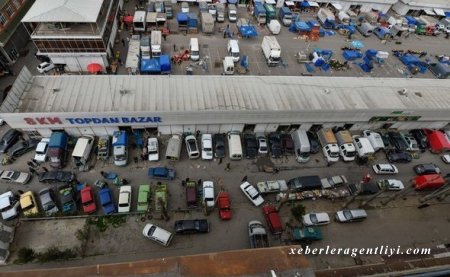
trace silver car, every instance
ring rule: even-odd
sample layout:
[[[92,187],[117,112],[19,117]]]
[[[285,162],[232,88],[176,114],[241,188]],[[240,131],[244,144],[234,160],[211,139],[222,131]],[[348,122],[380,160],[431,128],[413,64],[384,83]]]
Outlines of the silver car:
[[[39,196],[41,204],[43,210],[47,216],[50,216],[60,211],[57,205],[55,200],[55,196],[53,190],[50,188],[45,188],[39,191]]]
[[[8,171],[0,170],[0,180],[4,182],[10,182],[22,184],[25,184],[29,182],[31,178],[31,174],[23,172],[15,171]]]

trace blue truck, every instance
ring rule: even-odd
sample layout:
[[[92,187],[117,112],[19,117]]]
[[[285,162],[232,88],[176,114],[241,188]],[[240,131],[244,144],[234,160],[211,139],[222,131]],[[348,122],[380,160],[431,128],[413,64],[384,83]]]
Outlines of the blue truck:
[[[126,132],[124,131],[115,131],[113,134],[113,138],[112,142],[113,150],[114,164],[117,166],[126,166],[128,161],[128,136]]]
[[[158,179],[173,180],[175,177],[175,170],[170,168],[164,167],[152,167],[148,169],[148,176],[151,178]]]
[[[53,132],[51,135],[50,140],[48,146],[47,154],[49,158],[50,162],[50,166],[54,168],[62,168],[65,166],[67,153],[67,145],[68,137],[66,133],[62,132]]]
[[[258,23],[261,24],[266,24],[267,21],[266,16],[266,10],[262,4],[258,2],[256,3],[255,4],[254,11],[254,15],[257,20]]]
[[[279,10],[278,16],[279,14],[279,19],[285,27],[286,26],[290,26],[292,23],[293,16],[292,12],[288,7],[284,6]]]
[[[111,190],[109,188],[105,187],[100,190],[99,193],[100,202],[105,215],[107,215],[112,214],[116,212],[116,208],[114,203],[114,199],[113,199]]]

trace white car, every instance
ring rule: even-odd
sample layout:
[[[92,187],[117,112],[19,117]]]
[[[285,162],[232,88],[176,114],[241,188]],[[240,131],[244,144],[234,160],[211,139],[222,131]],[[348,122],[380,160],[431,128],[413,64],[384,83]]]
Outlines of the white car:
[[[11,191],[8,191],[0,195],[0,209],[2,216],[3,220],[9,220],[14,218],[18,216],[19,212],[18,210],[20,203],[15,196]]]
[[[187,135],[185,139],[186,146],[189,158],[192,159],[197,159],[199,156],[199,150],[197,144],[197,142],[195,136],[191,135]]]
[[[325,225],[330,223],[330,219],[328,214],[326,213],[308,213],[303,216],[303,220],[302,221],[304,226],[310,226]]]
[[[47,158],[47,150],[50,139],[48,138],[43,138],[38,144],[35,151],[36,153],[34,157],[35,161],[36,161],[39,163],[41,163],[46,162]]]
[[[170,243],[172,239],[172,234],[164,229],[153,224],[147,223],[143,230],[143,235],[148,238],[164,246],[168,246]]]
[[[55,65],[52,63],[46,62],[42,62],[44,63],[39,64],[37,67],[38,72],[42,74],[47,72],[55,68]]]
[[[125,213],[130,212],[131,202],[131,186],[127,186],[129,185],[125,186],[122,186],[120,187],[118,204],[118,212],[121,213]]]
[[[442,156],[441,157],[442,161],[447,164],[450,164],[450,154],[446,154]]]
[[[5,123],[4,119],[2,118],[0,118],[0,126],[4,125]]]
[[[258,135],[257,133],[258,147],[258,153],[261,154],[267,154],[268,152],[268,148],[267,141],[264,135]]]
[[[206,206],[209,207],[214,207],[215,203],[214,192],[214,185],[212,181],[203,181],[203,200]]]
[[[377,183],[380,189],[395,190],[395,191],[402,190],[404,189],[404,185],[402,182],[402,181],[395,179],[385,179],[377,181]]]
[[[16,171],[6,171],[0,170],[0,179],[1,181],[12,182],[21,184],[25,184],[29,182],[31,178],[31,175],[28,173]]]
[[[202,159],[205,160],[211,160],[213,159],[212,140],[212,135],[210,134],[203,134],[201,137]]]
[[[351,210],[343,210],[337,211],[335,217],[337,222],[345,223],[352,222],[357,222],[362,221],[367,218],[367,214],[365,210],[361,209],[353,209]]]
[[[151,161],[158,161],[159,159],[158,141],[157,138],[148,138],[148,160]]]
[[[373,169],[376,174],[397,174],[398,172],[398,170],[396,166],[392,164],[375,164],[374,166],[373,164]]]
[[[186,2],[182,2],[181,5],[181,12],[184,13],[189,13],[189,4]]]
[[[264,200],[254,186],[252,186],[249,182],[245,182],[241,184],[240,187],[242,191],[251,202],[256,206],[257,206],[261,205],[264,201]]]

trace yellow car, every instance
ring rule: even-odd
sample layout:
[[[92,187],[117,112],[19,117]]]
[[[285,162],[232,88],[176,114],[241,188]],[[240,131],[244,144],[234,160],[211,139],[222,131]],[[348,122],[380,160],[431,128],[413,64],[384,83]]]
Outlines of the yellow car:
[[[25,216],[29,216],[39,213],[36,201],[34,195],[32,191],[28,191],[20,195],[20,205],[23,212]]]

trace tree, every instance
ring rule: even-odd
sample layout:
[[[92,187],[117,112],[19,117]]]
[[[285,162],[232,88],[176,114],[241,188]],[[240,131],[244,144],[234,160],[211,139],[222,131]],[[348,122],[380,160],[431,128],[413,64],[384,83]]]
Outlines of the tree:
[[[305,213],[306,209],[304,205],[298,204],[291,208],[291,212],[294,217],[295,218],[299,221],[301,221],[301,219]]]

